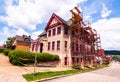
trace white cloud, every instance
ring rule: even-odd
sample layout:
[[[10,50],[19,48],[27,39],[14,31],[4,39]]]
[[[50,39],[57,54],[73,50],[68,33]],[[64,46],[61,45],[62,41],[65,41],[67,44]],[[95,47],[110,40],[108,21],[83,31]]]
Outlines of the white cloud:
[[[15,29],[11,29],[7,27],[3,27],[3,28],[0,32],[0,45],[1,45],[6,41],[8,37],[14,37],[16,35],[24,35],[22,34],[27,35],[31,35],[23,29],[21,28]]]
[[[7,27],[3,27],[2,32],[1,30],[0,36],[5,37],[12,37],[16,35],[24,35],[22,34],[26,35],[29,35],[29,33],[25,31],[25,30],[21,28],[15,29],[11,29]]]
[[[33,32],[32,33],[31,38],[35,40],[36,39],[38,38],[38,34],[39,35],[44,31],[35,31]]]
[[[31,30],[35,30],[36,28],[36,24],[38,24],[48,21],[49,18],[53,12],[57,14],[65,19],[69,19],[70,15],[70,14],[69,10],[76,6],[77,4],[81,2],[85,1],[87,0],[59,0],[61,1],[55,0],[50,0],[46,1],[42,0],[10,0],[6,0],[6,5],[7,5],[5,9],[6,9],[6,14],[8,15],[3,17],[5,17],[5,21],[7,22],[9,26],[13,26],[15,28],[25,28]],[[13,3],[17,3],[19,5],[13,5]]]
[[[82,2],[86,2],[88,0],[46,0],[48,1],[42,0],[4,0],[5,4],[6,2],[6,7],[4,8],[6,12],[7,16],[0,16],[0,21],[4,22],[4,21],[8,23],[8,26],[11,26],[15,28],[14,30],[7,27],[4,27],[4,30],[1,34],[0,32],[0,37],[3,36],[6,38],[10,36],[20,35],[24,34],[29,35],[29,33],[24,30],[26,29],[31,30],[35,30],[36,28],[36,24],[39,24],[44,23],[48,21],[50,17],[53,12],[55,13],[66,20],[68,20],[71,16],[69,10],[76,6],[78,4]],[[118,31],[120,31],[120,29],[117,27],[120,27],[120,22],[119,24],[120,19],[114,18],[110,18],[112,19],[103,19],[96,21],[98,22],[93,23],[93,27],[96,28],[101,35],[102,40],[102,44],[103,48],[108,49],[112,49],[110,48],[116,49],[120,48],[120,44],[113,46],[117,43],[120,43],[118,39],[120,39],[119,37],[113,37],[113,36],[117,36],[120,35]],[[105,5],[104,4],[107,4],[110,1],[108,0],[95,0],[92,4],[87,6],[83,6],[84,12],[83,10],[84,16],[88,17],[85,19],[89,19],[91,16],[91,15],[95,14],[101,10],[102,6],[103,6],[103,11],[102,9],[101,15],[103,18],[109,16],[111,12],[112,11],[107,9]],[[31,37],[34,39],[38,38],[36,37],[42,32],[40,31],[35,31],[31,33]],[[19,5],[13,5],[13,1],[18,4]],[[1,38],[0,41],[4,42],[5,40],[3,37],[1,41]],[[112,39],[110,38],[112,37]]]
[[[96,22],[95,21],[92,25],[92,27],[96,29],[101,36],[102,46],[104,49],[116,49],[120,50],[120,36],[119,38],[120,32],[120,22],[119,24],[120,18],[112,18],[110,19],[101,19]]]
[[[108,16],[109,16],[112,11],[107,9],[108,8],[104,5],[106,4],[103,4],[102,12],[101,13],[101,17],[104,18]]]
[[[14,30],[12,31],[16,34],[13,35],[29,35],[29,33],[24,30],[25,29],[20,28],[18,30]]]
[[[6,27],[3,28],[4,35],[8,36],[10,33],[8,31],[10,30]]]

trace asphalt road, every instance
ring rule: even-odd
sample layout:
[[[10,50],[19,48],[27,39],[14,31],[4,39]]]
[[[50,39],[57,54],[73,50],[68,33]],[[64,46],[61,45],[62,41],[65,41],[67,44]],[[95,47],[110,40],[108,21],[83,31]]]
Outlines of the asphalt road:
[[[44,82],[120,82],[120,63],[115,62],[114,61],[110,67],[109,67],[94,71],[91,72],[78,74],[70,76],[59,78],[46,81],[41,81]]]

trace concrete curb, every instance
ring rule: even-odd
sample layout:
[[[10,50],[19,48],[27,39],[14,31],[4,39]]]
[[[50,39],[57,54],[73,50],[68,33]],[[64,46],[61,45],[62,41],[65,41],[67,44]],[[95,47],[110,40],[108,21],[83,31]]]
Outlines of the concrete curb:
[[[41,82],[50,80],[59,78],[64,77],[65,77],[78,74],[80,73],[75,73],[73,74],[62,75],[58,76],[52,77],[39,80],[33,81],[31,82]],[[84,71],[84,73],[85,73],[85,72]]]
[[[52,77],[48,78],[40,79],[42,80],[30,81],[33,82],[42,82],[50,80],[59,78],[64,77],[65,77],[78,74],[86,73],[88,72],[79,72],[77,73],[69,74],[57,76]],[[101,69],[105,68],[104,66],[103,68],[99,68]],[[91,70],[94,71],[96,70]],[[99,70],[98,68],[97,70]],[[90,72],[91,72],[91,71],[90,70]]]

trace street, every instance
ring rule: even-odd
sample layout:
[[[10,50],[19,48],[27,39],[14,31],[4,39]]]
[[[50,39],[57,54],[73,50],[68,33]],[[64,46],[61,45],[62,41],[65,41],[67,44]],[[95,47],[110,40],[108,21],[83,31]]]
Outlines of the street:
[[[97,70],[90,72],[78,74],[70,76],[59,78],[51,80],[45,81],[41,81],[44,82],[120,82],[120,63],[113,62],[111,66],[109,67],[104,68],[99,70]]]

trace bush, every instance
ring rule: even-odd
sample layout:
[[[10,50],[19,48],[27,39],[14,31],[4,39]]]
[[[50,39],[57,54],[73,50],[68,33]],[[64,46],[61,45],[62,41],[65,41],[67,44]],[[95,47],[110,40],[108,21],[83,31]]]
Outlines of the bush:
[[[0,52],[2,52],[6,49],[0,49]]]
[[[112,55],[112,59],[116,61],[120,61],[120,56],[118,55],[114,55],[113,57]]]
[[[49,53],[38,53],[37,61],[39,62],[43,62],[54,61],[58,61],[59,60],[59,56],[58,55],[54,55]]]
[[[8,54],[10,62],[15,65],[23,65],[27,63],[33,63],[34,62],[33,58],[34,59],[35,54],[31,52],[24,51],[20,50],[12,50],[14,51],[10,51],[9,56]],[[26,59],[27,59],[27,60],[26,61]]]
[[[6,49],[2,52],[7,56],[8,56],[8,55],[11,50]]]
[[[34,59],[36,55],[36,53],[28,52],[29,51],[16,50],[12,50],[14,51],[10,51],[8,57],[9,55],[9,59],[12,64],[17,65],[22,65],[32,63],[34,63]],[[54,61],[58,61],[59,60],[59,56],[58,55],[54,55],[47,53],[38,53],[37,56],[37,62],[41,62]]]

